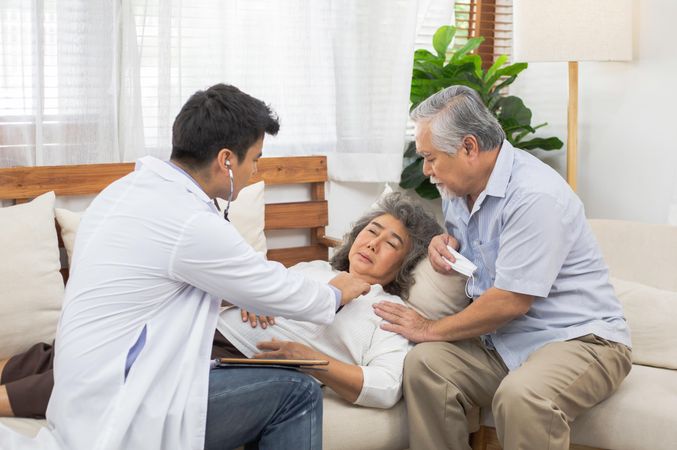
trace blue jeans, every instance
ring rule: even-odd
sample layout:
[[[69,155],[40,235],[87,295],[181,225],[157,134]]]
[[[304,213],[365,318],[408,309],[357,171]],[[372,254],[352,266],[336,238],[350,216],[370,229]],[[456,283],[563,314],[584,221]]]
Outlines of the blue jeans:
[[[278,449],[309,450],[322,449],[322,394],[319,384],[310,377],[294,370],[279,368],[257,368],[233,367],[213,369],[210,373],[205,450],[220,450],[231,449],[250,443],[249,447],[264,449]]]

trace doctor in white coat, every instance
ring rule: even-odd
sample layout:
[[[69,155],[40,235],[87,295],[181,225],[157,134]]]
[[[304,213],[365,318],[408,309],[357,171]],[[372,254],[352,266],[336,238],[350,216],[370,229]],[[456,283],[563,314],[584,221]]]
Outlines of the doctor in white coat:
[[[247,244],[212,202],[215,197],[234,199],[256,169],[265,133],[274,134],[280,129],[275,116],[265,104],[233,87],[220,84],[194,94],[179,112],[173,127],[173,148],[170,162],[148,157],[140,159],[134,172],[106,188],[93,202],[82,220],[75,244],[73,262],[56,339],[55,384],[47,412],[48,426],[32,441],[0,428],[0,447],[82,450],[107,449],[141,450],[226,449],[253,442],[261,448],[292,449],[321,448],[322,400],[318,384],[305,374],[283,369],[235,368],[210,370],[210,350],[221,299],[258,313],[276,315],[324,324],[332,321],[337,307],[368,291],[369,285],[343,273],[325,284],[307,279],[258,254]]]

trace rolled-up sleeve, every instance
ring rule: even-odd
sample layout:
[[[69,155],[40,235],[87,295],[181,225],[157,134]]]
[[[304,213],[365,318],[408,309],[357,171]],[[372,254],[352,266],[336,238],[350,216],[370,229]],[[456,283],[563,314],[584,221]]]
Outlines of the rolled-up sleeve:
[[[518,206],[512,209],[504,211],[504,227],[499,240],[498,256],[496,262],[496,275],[494,286],[500,289],[540,297],[547,297],[573,244],[574,237],[563,208],[555,199],[546,194],[530,193],[514,203]]]
[[[372,340],[372,344],[364,357],[364,364],[360,366],[363,372],[363,386],[355,404],[367,407],[384,408],[392,408],[402,396],[402,379],[404,360],[407,353],[412,347],[411,343],[400,335],[383,330],[377,325]]]

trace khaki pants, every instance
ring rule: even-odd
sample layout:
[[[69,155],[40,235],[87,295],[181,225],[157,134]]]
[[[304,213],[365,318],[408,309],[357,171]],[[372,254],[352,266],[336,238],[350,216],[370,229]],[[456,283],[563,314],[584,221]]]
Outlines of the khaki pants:
[[[454,342],[434,342],[418,344],[406,357],[404,369],[404,392],[408,413],[411,449],[438,450],[442,449],[469,450],[466,413],[474,407],[492,407],[498,435],[504,450],[530,449],[541,450],[569,449],[570,424],[578,415],[611,395],[631,370],[631,351],[624,345],[604,340],[593,335],[588,335],[571,341],[551,343],[534,352],[520,368],[509,372],[497,352],[486,348],[479,339]]]

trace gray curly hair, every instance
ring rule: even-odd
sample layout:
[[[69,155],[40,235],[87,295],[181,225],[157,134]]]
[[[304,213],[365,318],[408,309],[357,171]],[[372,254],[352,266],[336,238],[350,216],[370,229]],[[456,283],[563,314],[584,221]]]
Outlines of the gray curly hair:
[[[407,253],[394,280],[382,288],[387,292],[398,296],[404,300],[408,298],[409,290],[414,283],[413,270],[416,265],[427,253],[427,248],[431,239],[436,235],[440,234],[444,231],[432,215],[427,212],[421,207],[399,192],[393,192],[381,198],[375,208],[365,214],[354,223],[352,230],[345,235],[342,244],[335,252],[330,262],[334,270],[348,271],[350,265],[348,257],[351,248],[358,234],[373,220],[386,214],[391,215],[402,223],[408,232],[411,244],[411,248]]]

